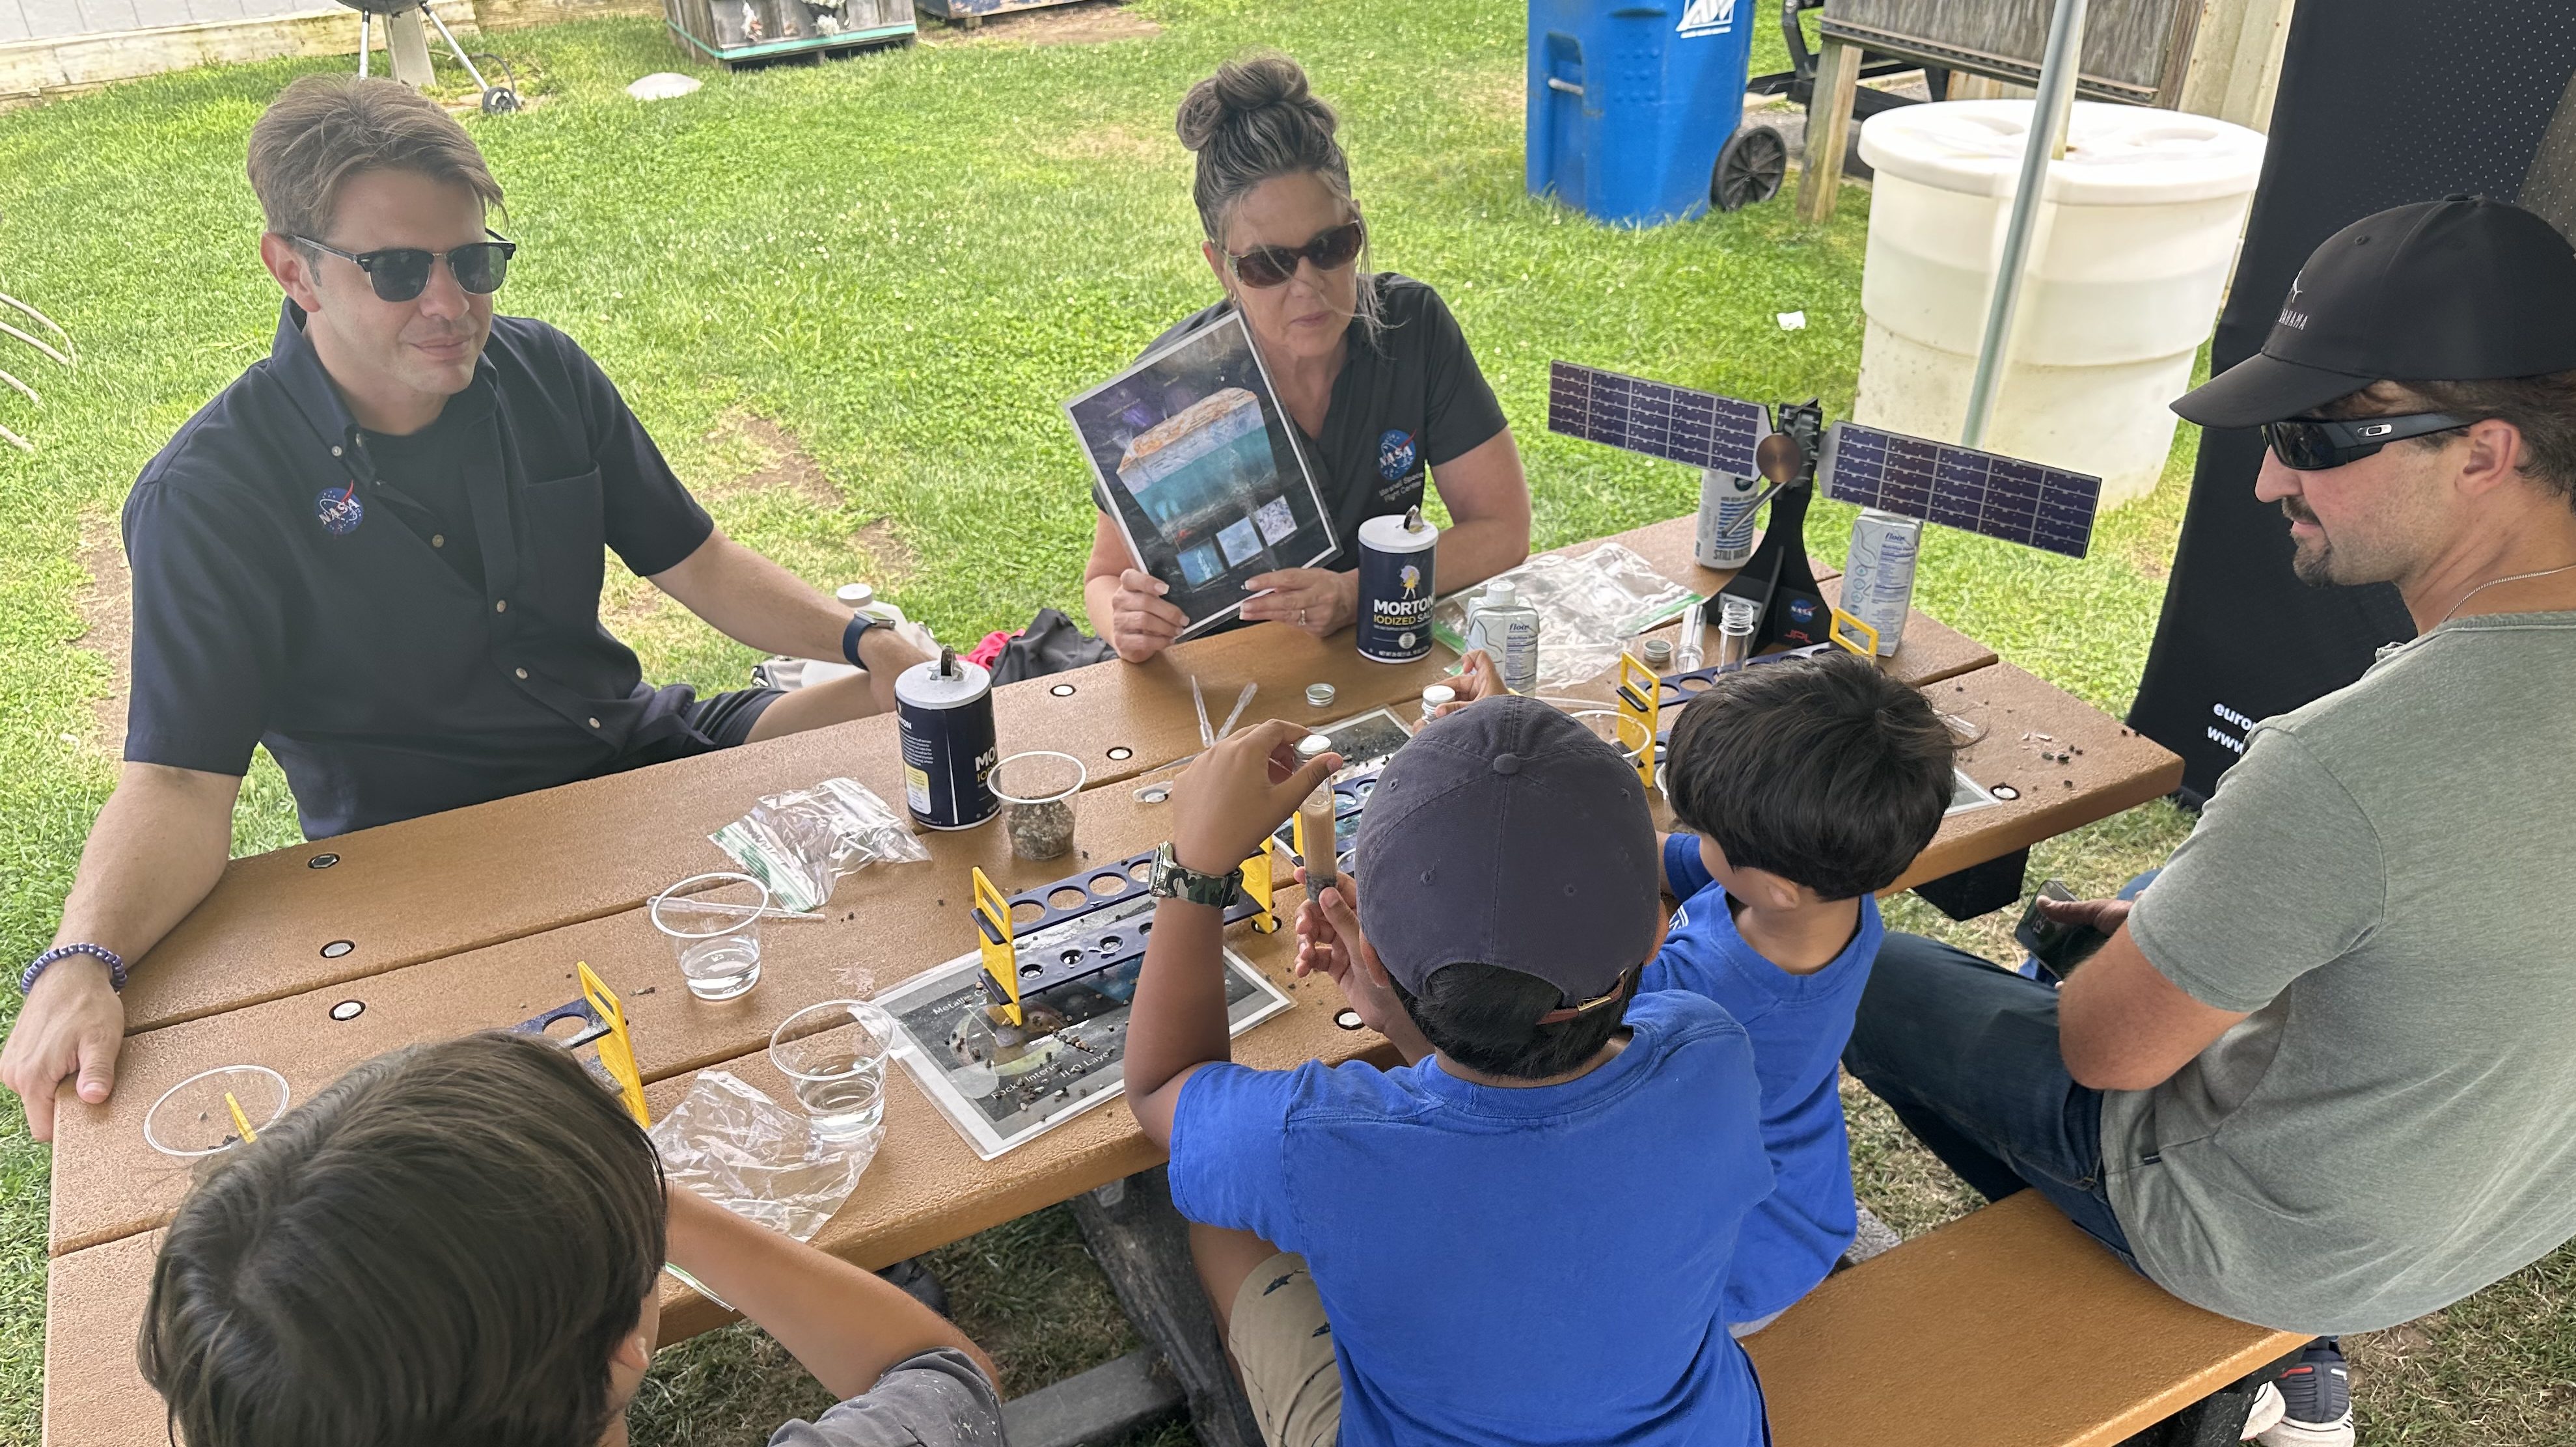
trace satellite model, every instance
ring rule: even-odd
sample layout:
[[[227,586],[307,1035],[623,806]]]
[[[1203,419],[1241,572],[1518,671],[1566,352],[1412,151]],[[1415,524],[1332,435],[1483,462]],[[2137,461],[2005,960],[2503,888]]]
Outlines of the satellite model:
[[[1759,477],[1770,484],[1771,520],[1751,558],[1721,591],[1721,596],[1749,599],[1761,610],[1753,648],[1779,644],[1799,648],[1828,642],[1833,616],[1814,580],[1804,533],[1807,508],[1816,490],[1831,499],[2080,558],[2087,552],[2099,498],[2100,478],[1843,421],[1827,426],[1816,400],[1773,407],[1558,361],[1550,366],[1549,430],[1737,477]]]

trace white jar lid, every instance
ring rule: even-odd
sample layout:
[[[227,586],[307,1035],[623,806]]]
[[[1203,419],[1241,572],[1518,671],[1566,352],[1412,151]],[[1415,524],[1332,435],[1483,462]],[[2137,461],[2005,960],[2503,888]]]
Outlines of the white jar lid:
[[[2226,121],[2174,111],[2080,100],[2072,106],[2066,155],[2050,163],[2045,200],[2068,205],[2154,205],[2251,193],[2259,179],[2266,142],[2261,134]],[[1860,131],[1859,154],[1873,168],[1920,184],[1973,195],[2009,197],[2017,185],[2023,145],[2036,104],[2028,99],[1935,102],[1902,107],[1872,116]]]

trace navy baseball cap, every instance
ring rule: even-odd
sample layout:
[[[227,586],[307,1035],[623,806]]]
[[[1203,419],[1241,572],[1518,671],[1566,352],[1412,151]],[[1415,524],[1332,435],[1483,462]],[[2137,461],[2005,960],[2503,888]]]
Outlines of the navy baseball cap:
[[[1502,696],[1475,703],[1423,728],[1384,768],[1355,840],[1362,929],[1390,974],[1415,994],[1445,965],[1474,961],[1531,975],[1556,985],[1570,1005],[1602,996],[1654,951],[1659,923],[1660,869],[1653,823],[1639,775],[1619,752],[1576,720],[1530,697]]]
[[[2173,412],[2203,426],[2246,427],[2293,418],[2379,381],[2465,381],[2536,376],[2576,369],[2576,248],[2546,219],[2507,203],[2457,196],[2380,211],[2343,229],[2317,248],[2294,279],[2263,349],[2171,404]]]

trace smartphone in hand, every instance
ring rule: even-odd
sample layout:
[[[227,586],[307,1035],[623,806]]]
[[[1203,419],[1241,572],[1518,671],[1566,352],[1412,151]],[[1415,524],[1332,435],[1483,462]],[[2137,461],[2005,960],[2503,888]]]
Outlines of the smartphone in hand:
[[[2052,878],[2043,883],[2026,909],[2015,932],[2015,939],[2048,971],[2061,980],[2110,940],[2108,935],[2090,925],[2062,922],[2051,918],[2041,910],[2043,901],[2074,902],[2077,898],[2061,881]]]

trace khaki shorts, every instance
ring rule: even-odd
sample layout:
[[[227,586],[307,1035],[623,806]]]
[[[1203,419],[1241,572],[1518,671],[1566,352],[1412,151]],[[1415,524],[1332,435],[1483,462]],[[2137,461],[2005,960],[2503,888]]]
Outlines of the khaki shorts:
[[[1231,1309],[1228,1346],[1238,1367],[1244,1389],[1268,1447],[1336,1447],[1342,1407],[1342,1389],[1331,1330],[1319,1296],[1301,1256],[1283,1251],[1264,1262],[1241,1286]]]

